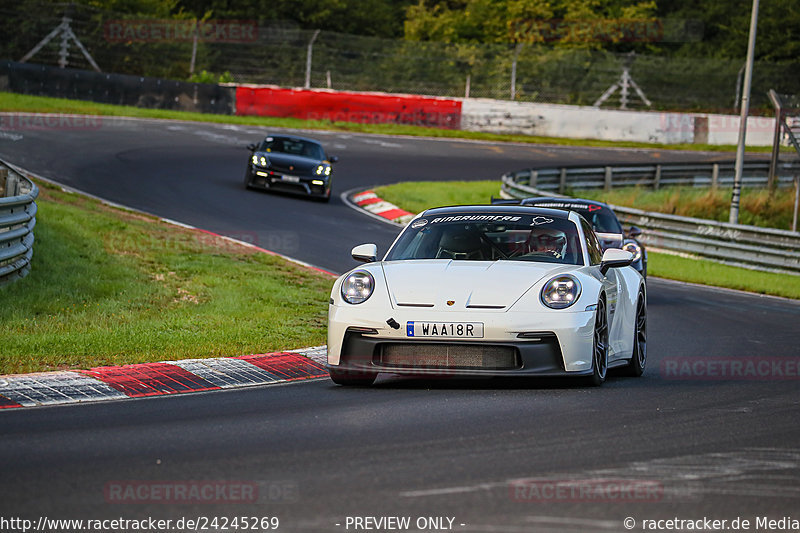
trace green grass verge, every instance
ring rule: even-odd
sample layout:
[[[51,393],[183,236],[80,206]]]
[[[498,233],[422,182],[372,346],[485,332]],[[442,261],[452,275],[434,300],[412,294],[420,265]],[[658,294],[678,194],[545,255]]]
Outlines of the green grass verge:
[[[404,182],[372,189],[383,199],[413,213],[419,213],[428,208],[453,205],[488,204],[492,196],[499,197],[500,189],[499,181],[454,181],[442,182],[421,181],[417,182]]]
[[[149,217],[113,208],[90,199],[40,184],[34,256],[30,275],[0,289],[1,301],[14,303],[0,306],[0,374],[124,364],[197,357],[228,356],[266,352],[325,344],[327,305],[332,277],[198,231],[180,228]]]
[[[800,299],[800,276],[796,276],[764,272],[730,266],[710,261],[654,252],[648,252],[648,275],[682,281],[735,289],[764,294]],[[468,182],[408,182],[375,188],[375,192],[383,199],[413,213],[418,213],[428,208],[449,205],[488,204],[491,196],[499,196],[500,187],[498,181],[472,181]],[[748,209],[763,209],[763,193],[746,190],[743,196],[741,220],[782,220],[785,215],[785,205],[774,217],[769,209],[749,213]],[[634,206],[647,210],[660,211],[681,204],[680,196],[672,198],[680,192],[666,189],[656,193],[653,201],[644,207],[638,201]],[[608,200],[615,204],[626,205],[623,201],[628,197],[623,194]],[[605,201],[605,196],[592,190],[591,195]],[[577,195],[589,195],[588,191],[580,191]],[[702,205],[702,191],[697,205]],[[665,195],[659,205],[658,201],[659,195]],[[686,190],[692,196],[698,191]],[[702,213],[691,212],[693,217]],[[747,199],[753,194],[753,202]]]
[[[800,276],[757,271],[699,259],[649,251],[648,256],[648,275],[663,278],[700,284],[741,290],[756,293],[796,299],[800,299]]]
[[[605,192],[601,190],[587,190],[567,191],[572,196],[597,200],[615,205],[633,207],[645,210],[720,221],[728,221],[731,193],[731,188],[714,190],[703,188],[673,187],[654,190],[632,187]],[[488,203],[492,196],[499,197],[500,191],[499,181],[484,181],[430,182],[409,182],[380,187],[375,189],[382,198],[416,214],[427,208],[439,206]],[[790,229],[793,214],[794,188],[778,189],[773,196],[767,190],[743,189],[740,201],[740,223],[780,229]]]
[[[454,138],[477,140],[572,146],[608,147],[731,152],[736,150],[736,145],[682,144],[654,144],[646,143],[516,135],[507,135],[390,124],[366,124],[285,118],[222,115],[140,108],[97,103],[85,101],[33,96],[4,92],[0,92],[0,110],[7,112],[34,112],[79,114],[184,120],[204,122],[334,131],[345,131],[378,134]],[[769,152],[771,147],[748,147],[747,152]]]
[[[729,220],[730,204],[732,193],[732,188],[713,189],[707,188],[675,187],[664,188],[656,191],[643,188],[631,187],[608,191],[592,190],[570,191],[571,196],[594,199],[615,205],[634,207],[644,210],[726,222]],[[764,227],[783,229],[791,229],[794,200],[794,188],[781,188],[771,194],[765,189],[743,189],[740,201],[739,223]]]

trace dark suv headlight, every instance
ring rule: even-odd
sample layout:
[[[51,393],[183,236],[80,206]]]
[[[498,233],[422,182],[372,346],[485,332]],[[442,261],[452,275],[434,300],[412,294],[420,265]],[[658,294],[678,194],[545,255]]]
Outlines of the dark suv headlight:
[[[254,166],[263,167],[267,167],[269,164],[269,162],[265,156],[252,155],[251,161]]]
[[[638,261],[642,256],[642,249],[640,245],[634,241],[627,241],[622,245],[622,249],[629,252],[633,254],[633,262]]]

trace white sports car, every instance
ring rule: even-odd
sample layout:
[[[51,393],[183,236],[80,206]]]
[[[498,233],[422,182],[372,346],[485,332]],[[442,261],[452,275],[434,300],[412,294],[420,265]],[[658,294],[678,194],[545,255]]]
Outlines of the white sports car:
[[[427,210],[408,223],[380,262],[375,244],[365,244],[352,249],[352,257],[368,264],[342,275],[334,284],[330,300],[328,330],[328,369],[333,382],[344,385],[370,385],[380,372],[420,376],[584,376],[593,386],[604,383],[608,368],[624,366],[632,376],[641,376],[646,364],[646,288],[642,276],[631,266],[632,253],[618,249],[603,251],[591,225],[577,212],[532,207],[496,205],[447,207]]]

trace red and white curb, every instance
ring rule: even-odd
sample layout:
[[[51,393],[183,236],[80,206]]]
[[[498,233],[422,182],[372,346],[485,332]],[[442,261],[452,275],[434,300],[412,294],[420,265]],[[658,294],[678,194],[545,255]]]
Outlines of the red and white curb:
[[[193,359],[136,364],[114,367],[99,367],[88,370],[62,371],[0,376],[0,409],[92,402],[217,390],[259,385],[268,385],[328,376],[324,366],[327,355],[326,346],[291,351],[221,358]]]
[[[382,199],[372,190],[368,190],[352,195],[350,199],[353,203],[362,209],[372,214],[393,222],[404,225],[414,218],[415,214],[409,212],[399,208],[393,204]]]

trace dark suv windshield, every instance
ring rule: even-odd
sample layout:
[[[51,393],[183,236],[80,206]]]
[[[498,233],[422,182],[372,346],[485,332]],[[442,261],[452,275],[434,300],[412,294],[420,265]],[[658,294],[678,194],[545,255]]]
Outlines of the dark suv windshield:
[[[325,159],[325,154],[320,145],[315,143],[304,140],[280,137],[267,137],[259,147],[259,151],[270,152],[284,153],[306,157],[321,160]]]
[[[582,252],[576,226],[571,221],[562,218],[539,216],[526,216],[477,213],[473,214],[441,215],[417,219],[409,225],[387,255],[386,261],[421,259],[440,259],[485,261],[506,260],[574,264],[583,265]]]

